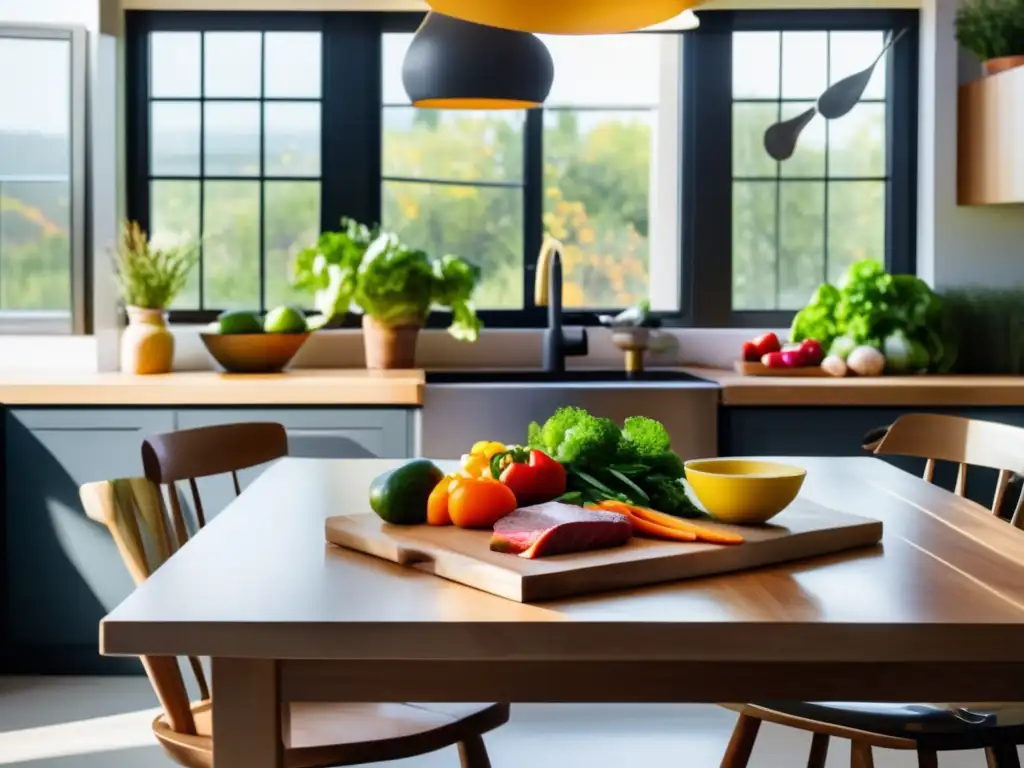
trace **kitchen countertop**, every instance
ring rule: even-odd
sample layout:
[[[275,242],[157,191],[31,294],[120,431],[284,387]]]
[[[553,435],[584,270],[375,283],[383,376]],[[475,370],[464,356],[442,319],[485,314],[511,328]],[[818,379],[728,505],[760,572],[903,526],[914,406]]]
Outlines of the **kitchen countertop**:
[[[829,377],[767,377],[745,376],[726,369],[687,367],[686,371],[719,384],[722,388],[721,403],[728,406],[863,406],[886,407],[945,407],[1024,406],[1024,377],[1006,376],[931,375],[833,378]]]
[[[416,407],[423,405],[425,378],[423,370],[371,371],[360,369],[304,369],[278,374],[223,374],[210,371],[182,372],[151,376],[136,376],[117,373],[58,374],[54,373],[0,373],[0,403],[5,405],[100,406],[236,406],[261,405],[393,406]],[[689,366],[682,369],[721,387],[721,403],[728,406],[808,406],[945,407],[1024,406],[1024,376],[891,376],[872,378],[745,377],[727,369]],[[628,381],[615,386],[630,387]]]
[[[313,369],[275,374],[224,374],[211,371],[174,373],[159,375],[139,376],[116,373],[46,374],[0,374],[0,403],[8,405],[127,406],[172,406],[242,405],[421,406],[423,401],[424,373],[420,370],[370,371],[363,369]]]

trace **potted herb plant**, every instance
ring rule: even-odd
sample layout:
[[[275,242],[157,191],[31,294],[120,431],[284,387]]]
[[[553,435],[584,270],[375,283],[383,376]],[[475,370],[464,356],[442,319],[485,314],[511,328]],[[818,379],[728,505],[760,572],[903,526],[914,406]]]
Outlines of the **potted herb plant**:
[[[197,259],[197,249],[193,243],[159,249],[153,247],[146,233],[137,222],[129,221],[123,227],[122,235],[115,252],[115,276],[128,319],[128,325],[121,338],[120,368],[122,372],[137,374],[154,374],[170,372],[173,360],[174,339],[166,324],[166,309],[185,285],[187,278]]]
[[[969,0],[956,11],[956,37],[960,46],[970,51],[983,62],[987,75],[1024,65],[1024,0]]]
[[[461,341],[476,341],[482,325],[470,298],[479,280],[479,269],[455,256],[449,255],[433,260],[423,251],[408,246],[396,235],[343,218],[341,231],[323,233],[315,245],[298,254],[295,264],[294,286],[314,292],[316,307],[328,324],[352,310],[361,312],[367,367],[372,369],[411,368],[415,363],[415,350],[419,332],[432,309],[448,309],[452,315],[449,333]]]

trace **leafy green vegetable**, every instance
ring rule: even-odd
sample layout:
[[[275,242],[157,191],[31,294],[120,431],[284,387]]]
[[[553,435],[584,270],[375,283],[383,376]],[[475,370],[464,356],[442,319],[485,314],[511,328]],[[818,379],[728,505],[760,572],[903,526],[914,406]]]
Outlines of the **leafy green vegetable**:
[[[433,260],[423,251],[407,246],[395,233],[386,233],[347,218],[342,220],[342,231],[321,233],[316,244],[298,254],[294,263],[293,285],[297,288],[314,292],[314,304],[327,322],[357,308],[387,325],[422,324],[432,309],[448,309],[452,312],[451,335],[460,340],[475,341],[482,326],[470,299],[481,275],[476,267],[452,255]]]
[[[597,502],[608,498],[653,507],[666,513],[686,516],[698,516],[702,514],[689,498],[681,481],[685,473],[682,459],[671,451],[670,437],[663,424],[653,419],[638,416],[628,418],[621,429],[610,419],[595,416],[580,408],[568,406],[559,409],[542,425],[532,422],[528,428],[527,444],[548,453],[566,466],[568,486],[567,495],[575,503]]]
[[[795,343],[808,338],[817,339],[830,353],[844,357],[856,346],[871,346],[881,350],[898,331],[901,335],[889,344],[899,360],[896,365],[899,370],[947,370],[950,365],[951,350],[945,341],[949,336],[943,301],[921,280],[913,275],[891,275],[879,261],[868,259],[853,263],[836,286],[825,284],[818,288],[809,304],[795,316],[789,339]]]
[[[661,423],[651,418],[640,416],[633,416],[625,420],[622,429],[622,434],[626,441],[633,444],[639,456],[645,457],[660,454],[671,449],[671,440],[667,431]]]

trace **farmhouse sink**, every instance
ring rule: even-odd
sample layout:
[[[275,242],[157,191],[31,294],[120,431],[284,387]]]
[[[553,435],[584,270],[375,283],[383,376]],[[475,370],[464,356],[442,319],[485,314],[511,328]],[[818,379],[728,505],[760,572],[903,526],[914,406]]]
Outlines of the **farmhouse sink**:
[[[426,384],[524,384],[528,385],[547,384],[636,384],[648,382],[708,383],[703,379],[681,371],[662,369],[650,370],[637,373],[629,373],[622,370],[600,369],[579,369],[560,372],[550,372],[539,369],[517,369],[509,370],[436,371],[426,373]]]
[[[714,456],[717,448],[717,418],[719,386],[678,370],[656,369],[631,377],[621,370],[572,370],[561,373],[519,369],[427,372],[423,408],[419,415],[418,454],[435,459],[457,459],[479,440],[495,440],[510,444],[524,443],[530,421],[543,422],[560,406],[578,406],[621,423],[629,415],[646,415],[664,423],[672,439],[673,449],[685,459]]]

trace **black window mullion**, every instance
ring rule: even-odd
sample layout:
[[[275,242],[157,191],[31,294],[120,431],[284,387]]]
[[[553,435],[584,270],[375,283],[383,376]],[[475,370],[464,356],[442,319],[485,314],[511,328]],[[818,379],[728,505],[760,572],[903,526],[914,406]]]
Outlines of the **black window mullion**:
[[[129,219],[138,222],[144,231],[151,232],[150,211],[150,106],[148,95],[150,91],[149,42],[149,31],[145,16],[129,15],[126,21],[126,34],[134,43],[127,46],[126,79],[126,95],[127,99],[126,130],[128,138],[128,169],[126,177],[126,212]]]
[[[199,145],[198,194],[198,216],[199,238],[197,247],[198,255],[198,262],[196,266],[198,273],[198,305],[200,310],[205,309],[204,295],[205,289],[204,271],[205,251],[204,245],[205,233],[205,129],[206,112],[205,93],[205,58],[206,32],[200,32],[199,55]]]
[[[265,237],[266,227],[265,204],[266,174],[265,160],[266,148],[266,105],[265,101],[266,91],[266,31],[260,31],[260,92],[259,115],[259,156],[258,160],[259,176],[258,199],[259,223],[258,240],[259,262],[259,307],[261,314],[266,311],[267,286],[266,281],[266,242]]]
[[[381,218],[382,176],[381,168],[382,120],[382,20],[379,14],[355,12],[325,14],[323,46],[323,71],[321,156],[322,160],[321,230],[337,229],[341,218],[348,217],[367,223],[379,223]]]
[[[701,27],[685,37],[683,55],[683,171],[681,220],[682,224],[682,294],[688,306],[690,324],[702,326],[725,326],[731,324],[732,266],[731,260],[732,246],[731,214],[732,206],[732,61],[731,25],[718,23],[704,24],[704,13]]]
[[[887,70],[886,143],[886,174],[890,180],[886,187],[886,220],[885,243],[887,264],[892,272],[916,274],[917,168],[918,83],[919,32],[916,11],[906,11],[893,18],[894,35],[906,27],[908,31],[890,50],[890,65]]]
[[[523,236],[524,258],[523,307],[526,312],[539,313],[534,300],[537,260],[544,236],[544,187],[543,136],[544,114],[542,109],[531,109],[526,112],[524,129],[523,208]]]

